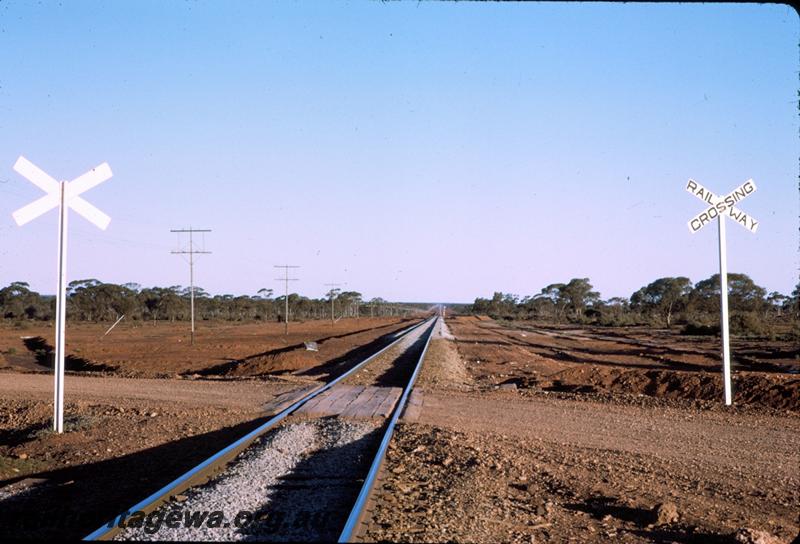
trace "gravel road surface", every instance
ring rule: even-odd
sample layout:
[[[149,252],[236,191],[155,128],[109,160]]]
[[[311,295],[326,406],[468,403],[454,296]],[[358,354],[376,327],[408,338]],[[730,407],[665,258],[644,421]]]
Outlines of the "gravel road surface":
[[[274,381],[239,380],[235,381],[177,379],[142,379],[113,377],[109,376],[98,377],[69,375],[65,376],[65,397],[67,401],[75,398],[107,400],[111,397],[128,399],[208,406],[245,407],[258,407],[268,399],[284,391],[298,387],[296,383],[285,383]],[[0,372],[0,397],[7,399],[41,399],[52,400],[53,390],[53,374],[31,374]]]
[[[368,540],[395,540],[411,533],[414,541],[534,542],[735,542],[737,531],[756,530],[788,542],[800,531],[800,420],[794,412],[752,413],[712,411],[686,407],[621,405],[585,400],[570,400],[549,395],[525,397],[513,392],[465,393],[427,390],[418,422],[401,425],[387,460],[383,492],[368,532]],[[669,503],[677,512],[675,519],[659,524],[654,512],[661,503]]]

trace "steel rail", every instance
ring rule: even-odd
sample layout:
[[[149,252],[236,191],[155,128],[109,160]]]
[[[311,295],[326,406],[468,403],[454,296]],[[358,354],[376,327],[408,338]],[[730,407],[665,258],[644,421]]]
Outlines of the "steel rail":
[[[404,409],[408,398],[412,390],[423,362],[439,317],[435,317],[429,333],[425,345],[410,379],[403,392],[396,406],[372,464],[362,486],[357,499],[338,540],[339,543],[347,543],[351,542],[359,525],[363,519],[366,507],[379,472],[382,466],[397,422]]]
[[[202,475],[204,471],[218,464],[223,465],[228,462],[238,453],[246,448],[257,438],[272,428],[311,399],[329,389],[355,372],[384,352],[394,346],[414,330],[431,321],[435,317],[426,319],[398,333],[394,333],[396,338],[383,348],[368,357],[343,374],[332,381],[310,392],[274,416],[266,422],[216,453],[122,513],[83,538],[84,541],[103,540],[113,537],[121,528],[119,522],[132,513],[139,511],[148,513],[153,510],[166,498],[191,486],[191,481]]]

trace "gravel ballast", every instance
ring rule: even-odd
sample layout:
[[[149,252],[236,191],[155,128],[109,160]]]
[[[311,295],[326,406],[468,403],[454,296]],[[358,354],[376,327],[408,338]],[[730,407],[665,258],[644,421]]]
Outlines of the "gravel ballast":
[[[428,323],[410,332],[394,346],[378,356],[358,371],[341,382],[348,385],[355,385],[389,387],[405,387],[418,361],[420,353],[424,347],[428,334],[435,325]]]
[[[334,418],[323,419],[288,423],[261,439],[260,443],[248,449],[220,477],[201,487],[193,489],[153,513],[138,527],[127,527],[116,536],[117,540],[192,540],[215,541],[249,540],[270,541],[327,541],[336,539],[357,495],[379,437],[380,421],[345,421]],[[185,517],[215,511],[223,512],[224,520],[206,517],[199,527],[186,527]],[[237,527],[234,520],[241,511],[248,512],[253,521],[244,527]],[[172,511],[181,513],[173,519],[180,519],[176,527],[167,527],[165,520]]]

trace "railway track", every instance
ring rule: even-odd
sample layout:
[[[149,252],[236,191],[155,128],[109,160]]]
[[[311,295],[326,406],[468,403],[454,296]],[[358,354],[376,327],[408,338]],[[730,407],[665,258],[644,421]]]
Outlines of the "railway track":
[[[237,440],[85,537],[84,540],[194,540],[329,541],[349,542],[357,539],[396,424],[406,407],[438,318],[431,317],[400,332],[389,344],[328,383],[302,392],[299,397],[278,399],[274,416],[258,428]]]

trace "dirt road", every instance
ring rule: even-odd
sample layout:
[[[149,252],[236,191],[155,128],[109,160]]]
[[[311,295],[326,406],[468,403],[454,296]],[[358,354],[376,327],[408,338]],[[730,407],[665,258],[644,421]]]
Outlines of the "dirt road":
[[[288,381],[264,381],[250,380],[234,381],[174,379],[131,379],[127,378],[66,375],[65,380],[66,399],[111,402],[114,398],[121,402],[138,401],[173,404],[177,407],[184,404],[187,409],[193,406],[213,406],[235,408],[244,408],[255,411],[272,397],[297,385]],[[0,397],[4,399],[35,400],[51,401],[53,392],[53,376],[49,374],[0,373]]]
[[[584,448],[613,450],[625,455],[646,455],[669,464],[682,463],[688,459],[720,476],[746,470],[769,482],[776,488],[800,490],[800,417],[717,412],[675,407],[644,407],[551,398],[545,395],[525,399],[513,394],[482,395],[433,392],[426,394],[419,422],[448,428],[458,431],[481,433],[501,433],[511,436],[542,441],[564,448]]]

